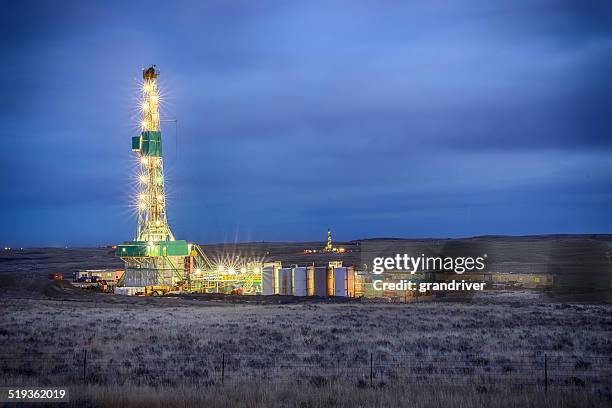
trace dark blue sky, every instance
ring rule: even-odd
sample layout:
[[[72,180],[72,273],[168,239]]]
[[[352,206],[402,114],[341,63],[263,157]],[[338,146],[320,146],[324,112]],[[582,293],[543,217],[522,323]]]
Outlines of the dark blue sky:
[[[1,29],[0,100],[0,244],[15,246],[108,244],[134,238],[136,219],[129,202],[135,165],[129,139],[137,133],[136,106],[140,68],[155,62],[161,71],[160,83],[167,96],[162,116],[178,119],[178,144],[173,123],[163,126],[170,222],[176,237],[202,242],[305,240],[324,240],[326,226],[331,225],[338,240],[383,236],[419,237],[428,236],[450,237],[486,234],[612,233],[612,7],[608,1],[457,1],[453,2],[327,1],[283,2],[252,1],[134,2],[3,1]]]

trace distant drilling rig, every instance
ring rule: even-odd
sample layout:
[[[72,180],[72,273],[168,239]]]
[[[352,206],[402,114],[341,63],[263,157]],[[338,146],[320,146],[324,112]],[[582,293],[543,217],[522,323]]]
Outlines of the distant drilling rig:
[[[186,283],[193,268],[194,254],[191,245],[184,240],[175,240],[167,221],[162,152],[162,140],[160,128],[160,116],[159,112],[160,98],[157,85],[158,71],[154,65],[143,71],[143,78],[141,108],[142,118],[140,135],[132,137],[132,150],[138,155],[139,165],[137,202],[138,220],[136,239],[117,246],[117,254],[125,263],[126,268],[123,281],[123,286],[142,287],[170,287]]]

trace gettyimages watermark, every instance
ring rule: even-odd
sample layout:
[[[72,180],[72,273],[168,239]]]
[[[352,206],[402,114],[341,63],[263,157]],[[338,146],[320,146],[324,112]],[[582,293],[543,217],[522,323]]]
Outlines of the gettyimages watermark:
[[[419,272],[424,273],[432,271],[451,272],[458,274],[474,271],[484,271],[486,255],[478,257],[456,257],[426,256],[422,254],[416,257],[405,254],[397,254],[393,257],[377,257],[373,258],[372,274],[379,275],[386,271],[404,272],[413,275]],[[373,288],[377,290],[416,291],[423,293],[431,291],[458,291],[483,290],[487,284],[483,282],[470,282],[453,280],[442,282],[414,282],[409,279],[401,279],[397,281],[385,282],[381,280],[373,280]]]
[[[486,286],[485,280],[488,255],[479,246],[454,246],[450,248],[446,242],[436,243],[418,241],[412,242],[390,241],[388,242],[375,242],[362,244],[361,253],[361,268],[369,273],[373,289],[377,291],[393,291],[404,292],[408,291],[421,293],[432,292],[459,291],[482,291]],[[465,279],[456,279],[458,274]]]

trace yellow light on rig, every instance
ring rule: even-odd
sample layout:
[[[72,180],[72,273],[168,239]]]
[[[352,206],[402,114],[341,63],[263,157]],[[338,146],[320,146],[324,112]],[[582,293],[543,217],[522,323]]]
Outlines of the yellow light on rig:
[[[247,269],[246,267],[242,267],[240,270],[240,271],[242,274],[246,274],[247,270]]]
[[[201,269],[200,268],[196,268],[195,270],[195,274],[198,275],[202,274],[201,273]]]
[[[139,177],[139,181],[144,184],[147,184],[148,179],[147,178],[146,174],[141,174]]]
[[[142,102],[141,107],[143,111],[147,111],[149,107],[149,106],[147,102]]]
[[[149,161],[147,157],[143,156],[142,158],[141,156],[141,163],[145,165],[147,165]]]
[[[146,194],[144,193],[140,193],[139,197],[141,201],[145,201],[146,199]]]
[[[154,93],[151,97],[151,101],[154,103],[157,103],[159,100],[159,95],[155,94]]]
[[[254,275],[255,274],[258,274],[260,271],[259,267],[255,267],[253,270]]]
[[[232,275],[236,274],[236,272],[235,268],[231,267],[230,267],[228,271],[228,274]]]
[[[145,210],[146,208],[146,203],[142,202],[139,205],[139,209],[141,210]]]

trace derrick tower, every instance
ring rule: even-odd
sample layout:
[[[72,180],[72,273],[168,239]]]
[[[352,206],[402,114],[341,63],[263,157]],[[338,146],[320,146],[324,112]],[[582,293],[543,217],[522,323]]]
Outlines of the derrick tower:
[[[142,118],[141,126],[142,130],[140,137],[133,137],[132,149],[138,154],[140,165],[138,203],[138,214],[137,241],[175,241],[167,221],[164,185],[163,161],[162,156],[159,108],[160,98],[157,87],[157,79],[159,72],[153,66],[143,71],[142,100],[141,104]]]
[[[132,137],[132,150],[136,153],[139,163],[137,202],[137,231],[135,240],[117,246],[116,254],[125,261],[124,286],[142,287],[153,285],[178,286],[189,280],[189,273],[193,268],[193,260],[192,245],[183,240],[175,240],[167,221],[162,152],[162,139],[159,110],[160,100],[157,84],[158,71],[154,65],[143,71],[142,97],[141,102],[141,131],[139,135]]]
[[[324,249],[324,252],[333,252],[333,247],[331,234],[331,230],[328,226],[327,235],[327,243]]]

